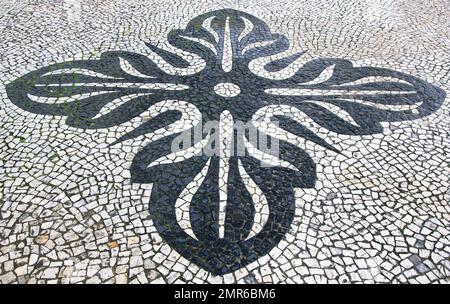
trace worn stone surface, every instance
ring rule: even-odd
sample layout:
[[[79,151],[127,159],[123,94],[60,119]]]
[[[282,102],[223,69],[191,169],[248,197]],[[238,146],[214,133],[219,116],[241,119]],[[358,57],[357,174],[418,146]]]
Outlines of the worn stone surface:
[[[450,73],[449,8],[445,1],[248,1],[244,3],[207,1],[0,1],[0,198],[0,283],[42,283],[334,283],[447,283],[450,272],[450,191],[450,148],[449,83]],[[245,155],[232,155],[233,132],[227,133],[239,122],[253,122],[253,127],[279,141],[279,153],[275,159],[247,145]],[[181,153],[173,154],[170,147],[176,135],[200,122],[219,121],[218,132],[204,132],[191,146],[203,146],[215,140],[221,153],[213,156],[198,156],[183,145]],[[180,123],[172,129],[158,130],[176,121]],[[278,119],[280,130],[273,129],[272,119]]]

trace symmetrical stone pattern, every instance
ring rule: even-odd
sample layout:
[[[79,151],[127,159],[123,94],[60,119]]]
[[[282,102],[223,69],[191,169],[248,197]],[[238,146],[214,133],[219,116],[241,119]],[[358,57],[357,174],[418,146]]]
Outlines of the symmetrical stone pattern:
[[[361,135],[338,134],[330,139],[327,130],[317,129],[316,133],[332,141],[341,153],[306,145],[301,148],[312,153],[317,173],[314,188],[295,188],[295,213],[289,230],[270,252],[239,269],[223,275],[211,273],[182,256],[163,239],[154,225],[155,215],[148,211],[153,184],[132,182],[130,167],[136,154],[142,149],[142,142],[130,140],[116,146],[107,146],[153,117],[142,117],[128,126],[106,129],[78,128],[63,116],[36,114],[15,106],[5,87],[28,73],[56,63],[77,60],[96,60],[107,51],[123,51],[153,56],[145,42],[168,48],[166,37],[171,30],[186,27],[188,21],[203,13],[225,8],[237,9],[265,21],[273,32],[284,34],[289,40],[292,53],[306,51],[303,58],[345,58],[357,66],[367,66],[393,70],[424,80],[448,93],[450,89],[449,40],[449,8],[441,1],[352,1],[249,1],[245,3],[204,1],[41,1],[4,1],[0,15],[1,60],[0,65],[0,190],[0,279],[1,283],[20,282],[156,283],[193,282],[229,283],[282,282],[290,283],[339,282],[447,282],[450,271],[449,259],[450,183],[450,122],[448,97],[434,113],[416,119],[382,123],[383,133]],[[216,95],[226,98],[237,96],[246,90],[240,84],[224,81],[213,88]],[[349,114],[338,109],[334,113],[341,118],[357,124]],[[275,94],[292,96],[300,93],[279,89]],[[241,173],[246,184],[252,184],[244,169]],[[186,110],[188,121],[195,112]],[[128,101],[125,97],[115,103],[123,104]],[[225,62],[223,70],[233,69]],[[114,106],[100,110],[109,113]]]

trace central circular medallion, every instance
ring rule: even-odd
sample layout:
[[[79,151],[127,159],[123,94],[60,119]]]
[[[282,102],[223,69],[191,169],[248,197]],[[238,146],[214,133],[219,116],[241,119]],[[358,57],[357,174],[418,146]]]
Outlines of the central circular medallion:
[[[214,92],[220,96],[225,97],[234,97],[241,93],[240,87],[232,83],[218,83],[214,88]]]

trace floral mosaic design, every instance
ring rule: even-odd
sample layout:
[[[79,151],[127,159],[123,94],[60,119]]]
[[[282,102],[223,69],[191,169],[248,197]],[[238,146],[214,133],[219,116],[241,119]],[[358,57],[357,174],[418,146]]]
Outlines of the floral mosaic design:
[[[144,55],[123,51],[106,52],[97,60],[83,60],[58,63],[27,74],[6,86],[8,97],[17,106],[36,114],[65,116],[68,125],[81,129],[105,129],[136,121],[128,133],[109,145],[123,145],[130,139],[143,138],[141,151],[135,155],[130,169],[132,182],[153,184],[149,210],[159,233],[168,244],[186,258],[214,274],[225,274],[240,268],[265,255],[277,245],[291,226],[295,209],[294,188],[314,188],[317,167],[307,151],[311,144],[336,153],[341,153],[328,138],[334,135],[367,135],[384,132],[381,123],[417,119],[436,111],[446,96],[442,90],[418,78],[388,69],[354,66],[349,60],[324,58],[307,61],[303,59],[304,52],[288,55],[289,42],[285,35],[272,33],[265,22],[247,13],[229,9],[205,13],[190,21],[184,30],[172,30],[167,38],[174,50],[170,51],[148,43],[148,48],[159,56],[159,60],[153,60]],[[250,127],[267,137],[269,143],[278,144],[277,155],[252,144],[248,134],[235,128],[237,122],[249,122]],[[174,152],[173,144],[180,134],[193,134],[189,144]],[[203,129],[211,120],[219,122],[217,128]],[[218,151],[212,156],[202,153],[208,146]],[[321,136],[317,130],[325,130],[328,136]],[[200,129],[200,136],[194,136],[194,129]],[[244,142],[243,149],[237,142]]]

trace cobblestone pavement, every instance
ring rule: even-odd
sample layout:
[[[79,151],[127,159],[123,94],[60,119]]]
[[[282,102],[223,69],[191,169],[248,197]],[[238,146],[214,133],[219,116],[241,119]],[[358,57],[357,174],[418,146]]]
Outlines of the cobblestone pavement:
[[[61,0],[19,1],[0,0],[0,283],[8,283],[344,283],[448,283],[450,271],[450,118],[448,93],[450,89],[450,4],[444,0],[417,1],[405,0],[235,1],[175,0],[163,1]]]

